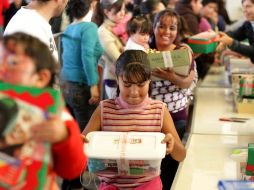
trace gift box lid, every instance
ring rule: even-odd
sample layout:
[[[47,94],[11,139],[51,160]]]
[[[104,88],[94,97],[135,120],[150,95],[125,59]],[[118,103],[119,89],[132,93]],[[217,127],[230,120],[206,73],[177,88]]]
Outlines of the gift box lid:
[[[121,159],[123,158],[131,160],[156,160],[161,159],[165,157],[166,149],[166,144],[161,143],[165,136],[163,133],[155,132],[106,132],[99,131],[95,132],[91,132],[86,136],[90,143],[85,143],[84,148],[85,152],[89,158],[106,159]]]
[[[9,96],[10,97],[19,99],[39,107],[42,109],[52,113],[59,113],[59,111],[61,111],[64,106],[64,102],[62,98],[60,90],[55,89],[51,88],[41,88],[31,87],[19,85],[15,85],[7,83],[0,82],[0,93],[2,93]]]

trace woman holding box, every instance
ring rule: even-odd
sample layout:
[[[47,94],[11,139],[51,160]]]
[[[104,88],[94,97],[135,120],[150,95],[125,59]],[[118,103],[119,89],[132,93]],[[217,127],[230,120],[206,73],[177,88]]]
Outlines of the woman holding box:
[[[152,71],[152,75],[160,79],[153,82],[152,97],[156,99],[161,100],[168,105],[166,106],[170,112],[175,125],[177,131],[181,139],[183,137],[187,123],[188,118],[187,113],[188,102],[191,91],[195,86],[197,81],[197,77],[196,66],[194,61],[191,57],[192,64],[191,62],[190,70],[188,76],[182,76],[177,74],[170,68],[157,68]],[[153,25],[153,34],[150,46],[152,49],[156,49],[158,51],[170,51],[178,49],[189,49],[187,45],[179,43],[179,18],[178,14],[174,11],[170,9],[166,9],[157,14],[155,17]],[[162,162],[161,171],[161,177],[163,184],[163,189],[170,189],[171,184],[173,180],[178,164],[178,163],[169,156],[166,156]],[[191,49],[190,54],[191,56]]]

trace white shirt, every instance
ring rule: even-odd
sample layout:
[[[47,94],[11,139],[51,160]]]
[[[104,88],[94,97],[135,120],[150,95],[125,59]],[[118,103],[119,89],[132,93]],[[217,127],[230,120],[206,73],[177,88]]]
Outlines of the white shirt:
[[[47,20],[42,17],[36,10],[28,9],[24,8],[26,7],[21,7],[21,8],[12,18],[8,24],[4,32],[4,35],[8,35],[17,32],[23,32],[31,35],[38,38],[48,46],[53,55],[56,59],[58,62],[58,55],[50,24],[49,24]]]
[[[146,52],[145,48],[141,45],[140,45],[135,42],[130,38],[129,38],[127,42],[124,50],[141,50],[145,52]]]

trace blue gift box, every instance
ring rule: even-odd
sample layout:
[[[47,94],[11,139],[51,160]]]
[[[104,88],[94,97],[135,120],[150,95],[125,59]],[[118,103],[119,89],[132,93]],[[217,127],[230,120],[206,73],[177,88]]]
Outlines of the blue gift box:
[[[220,181],[219,181],[218,185],[218,189],[221,190],[254,190],[254,182],[252,181],[235,180],[222,180]]]

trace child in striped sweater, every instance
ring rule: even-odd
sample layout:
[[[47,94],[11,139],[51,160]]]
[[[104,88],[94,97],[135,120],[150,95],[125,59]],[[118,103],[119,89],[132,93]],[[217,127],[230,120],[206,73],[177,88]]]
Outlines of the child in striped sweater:
[[[85,135],[92,131],[111,131],[126,132],[130,131],[149,132],[161,132],[165,134],[165,139],[161,142],[167,144],[166,154],[170,154],[176,161],[182,161],[185,157],[186,151],[176,131],[171,117],[164,103],[158,100],[154,100],[149,97],[149,92],[151,92],[151,79],[150,81],[151,72],[146,53],[141,50],[128,50],[121,54],[116,63],[116,73],[118,85],[117,92],[117,98],[105,100],[100,103],[82,134]],[[143,190],[146,189],[161,190],[162,186],[161,181],[159,176],[147,176],[139,177],[114,175],[109,176],[100,173],[98,177],[100,178],[101,182],[99,189],[125,189]]]

